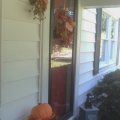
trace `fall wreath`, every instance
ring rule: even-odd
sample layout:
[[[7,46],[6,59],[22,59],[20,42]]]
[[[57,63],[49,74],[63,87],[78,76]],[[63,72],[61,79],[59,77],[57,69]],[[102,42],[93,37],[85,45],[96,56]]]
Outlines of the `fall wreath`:
[[[56,43],[56,40],[58,44],[62,47],[68,47],[72,41],[74,36],[74,29],[76,26],[76,24],[73,19],[69,14],[69,10],[64,8],[63,9],[61,8],[59,9],[56,10],[57,17],[58,15],[57,19],[57,23],[54,30],[54,38]]]
[[[29,10],[29,12],[33,11],[34,17],[33,19],[38,19],[40,21],[46,18],[45,16],[45,12],[47,8],[48,2],[48,0],[29,0],[29,1],[32,6],[32,8],[33,9]]]

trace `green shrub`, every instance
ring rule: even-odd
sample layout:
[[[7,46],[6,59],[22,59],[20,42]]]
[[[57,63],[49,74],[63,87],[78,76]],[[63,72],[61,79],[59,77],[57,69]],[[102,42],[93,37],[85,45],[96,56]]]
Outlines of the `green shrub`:
[[[116,71],[110,73],[104,76],[104,77],[97,85],[93,90],[93,93],[95,97],[95,103],[97,104],[95,104],[99,109],[99,120],[120,120],[120,70],[116,70]]]

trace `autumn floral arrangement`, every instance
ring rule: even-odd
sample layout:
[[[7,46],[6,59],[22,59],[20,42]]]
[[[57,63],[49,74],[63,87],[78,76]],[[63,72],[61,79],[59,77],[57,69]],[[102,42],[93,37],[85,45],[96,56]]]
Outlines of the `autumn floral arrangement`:
[[[45,12],[47,8],[48,2],[48,0],[29,0],[29,1],[32,6],[31,10],[29,10],[29,12],[33,11],[34,17],[33,19],[38,19],[40,21],[46,18],[45,16]]]
[[[68,47],[72,41],[74,36],[74,29],[76,26],[76,24],[73,19],[69,14],[70,11],[68,9],[64,8],[60,8],[56,10],[57,18],[56,25],[54,31],[54,37],[55,43],[57,40],[57,44],[58,44],[62,47]]]
[[[37,106],[34,106],[31,111],[31,113],[27,118],[26,120],[58,120],[58,117],[54,114],[50,105],[46,103],[44,103]]]

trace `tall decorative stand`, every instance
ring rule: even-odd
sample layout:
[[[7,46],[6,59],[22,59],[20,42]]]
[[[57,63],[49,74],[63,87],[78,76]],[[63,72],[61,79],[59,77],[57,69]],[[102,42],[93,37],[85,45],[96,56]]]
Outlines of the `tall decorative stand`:
[[[79,113],[80,111],[79,116],[79,120],[98,120],[98,111],[99,109],[93,106],[92,105],[92,109],[88,108],[90,109],[86,109],[84,105],[83,105],[79,107]]]

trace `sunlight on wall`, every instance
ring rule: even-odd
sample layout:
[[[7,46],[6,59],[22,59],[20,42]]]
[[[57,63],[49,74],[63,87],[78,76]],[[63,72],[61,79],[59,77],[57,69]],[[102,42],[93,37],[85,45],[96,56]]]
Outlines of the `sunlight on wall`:
[[[116,16],[116,17],[120,17],[120,8],[105,8]]]

